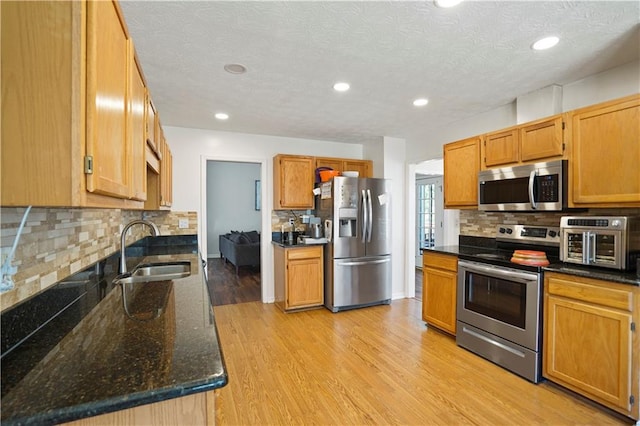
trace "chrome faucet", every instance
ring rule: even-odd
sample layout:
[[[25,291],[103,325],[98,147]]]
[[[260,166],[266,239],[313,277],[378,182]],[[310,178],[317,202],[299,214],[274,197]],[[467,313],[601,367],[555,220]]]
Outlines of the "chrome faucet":
[[[137,219],[130,222],[123,228],[121,235],[121,242],[120,265],[120,274],[127,272],[126,258],[125,253],[125,241],[127,232],[133,225],[138,224],[142,224],[146,225],[150,227],[152,236],[159,236],[160,232],[156,225],[149,221],[141,219]]]

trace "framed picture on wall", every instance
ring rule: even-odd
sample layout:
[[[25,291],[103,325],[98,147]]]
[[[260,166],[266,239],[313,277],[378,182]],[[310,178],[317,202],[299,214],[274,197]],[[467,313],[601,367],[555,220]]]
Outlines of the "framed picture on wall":
[[[259,180],[255,180],[255,210],[260,212],[261,208],[261,181]]]

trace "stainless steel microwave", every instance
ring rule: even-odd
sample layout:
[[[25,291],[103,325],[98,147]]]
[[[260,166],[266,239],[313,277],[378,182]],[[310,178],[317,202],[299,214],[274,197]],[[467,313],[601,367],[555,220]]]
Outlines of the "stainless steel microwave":
[[[631,270],[636,268],[636,260],[640,255],[640,217],[628,216],[562,216],[560,224],[560,261],[577,264],[603,267],[621,270]]]
[[[478,209],[488,211],[562,211],[567,209],[567,160],[558,160],[549,162],[486,170],[479,172]]]

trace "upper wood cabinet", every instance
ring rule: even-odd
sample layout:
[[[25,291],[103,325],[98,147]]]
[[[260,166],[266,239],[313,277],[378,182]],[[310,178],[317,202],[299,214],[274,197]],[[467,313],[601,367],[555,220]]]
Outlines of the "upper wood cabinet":
[[[160,163],[160,208],[170,208],[172,205],[172,181],[173,157],[170,149],[164,137],[162,130],[160,129],[159,137],[160,139],[160,145],[162,156]]]
[[[482,146],[482,169],[506,167],[527,163],[566,158],[564,137],[563,114],[553,116],[504,129],[484,135],[484,140]]]
[[[478,200],[478,173],[480,170],[480,137],[474,137],[444,145],[444,200],[445,208],[457,208],[461,209],[470,208],[477,208]]]
[[[157,137],[157,129],[159,122],[156,110],[150,95],[147,91],[147,99],[146,118],[145,122],[146,128],[146,139],[153,152],[154,152],[158,155],[159,153]]]
[[[544,311],[543,373],[544,377],[617,411],[638,420],[640,416],[637,402],[632,401],[632,397],[637,401],[640,390],[640,357],[634,325],[640,322],[640,293],[637,287],[598,280],[555,273],[545,274]]]
[[[373,164],[371,160],[362,160],[338,158],[316,157],[315,160],[315,168],[324,167],[329,167],[334,170],[342,171],[356,171],[359,173],[359,177],[373,177]]]
[[[492,167],[516,163],[519,161],[519,150],[520,146],[519,139],[519,133],[516,127],[511,129],[503,130],[498,132],[485,135],[483,144],[484,152],[484,163],[486,167]]]
[[[130,49],[130,55],[134,57],[129,59],[135,64],[130,75],[129,101],[128,106],[129,111],[128,118],[130,122],[127,126],[129,130],[128,134],[128,138],[131,145],[132,161],[131,169],[132,173],[132,179],[131,183],[133,199],[144,201],[147,197],[146,160],[146,103],[147,91],[142,71],[133,49]]]
[[[143,202],[138,200],[144,191],[134,187],[132,139],[135,134],[127,128],[138,120],[129,118],[133,106],[137,105],[140,87],[132,87],[129,77],[135,68],[130,40],[117,3],[110,2],[0,2],[2,74],[2,177],[1,205],[6,206],[85,206],[127,208],[143,208]],[[131,96],[137,97],[131,105]]]
[[[133,68],[130,62],[130,43],[124,23],[120,17],[116,2],[88,2],[87,12],[87,156],[93,164],[93,172],[87,173],[87,191],[123,198],[128,198],[131,194],[131,169],[130,142],[127,138],[127,114],[129,113],[127,92],[129,67]]]
[[[570,122],[569,131],[572,142],[572,151],[570,165],[570,207],[640,207],[640,94],[569,112]]]
[[[545,161],[557,158],[563,158],[565,151],[565,144],[563,136],[564,125],[563,124],[563,115],[558,115],[544,119],[525,124],[519,127],[520,147],[520,160],[524,162],[539,161],[544,159]]]
[[[274,186],[274,209],[314,209],[314,200],[313,189],[314,185],[315,161],[314,157],[287,155],[276,155],[273,160]]]

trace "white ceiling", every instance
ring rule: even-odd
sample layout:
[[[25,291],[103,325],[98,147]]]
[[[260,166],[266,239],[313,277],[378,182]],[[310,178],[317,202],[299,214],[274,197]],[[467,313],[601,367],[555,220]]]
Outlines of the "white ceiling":
[[[452,9],[437,8],[432,1],[282,1],[121,1],[121,6],[163,125],[357,143],[366,143],[388,135],[415,142],[425,141],[433,130],[512,102],[516,97],[553,84],[565,84],[640,58],[640,1],[466,1]],[[534,51],[529,48],[536,39],[549,35],[560,36],[560,43],[549,51]],[[227,73],[222,67],[230,62],[246,65],[248,72],[240,76]],[[337,94],[331,87],[338,80],[350,82],[351,91]],[[431,103],[419,109],[411,101],[418,97],[427,97]],[[230,115],[230,119],[222,123],[212,116],[222,110]]]

